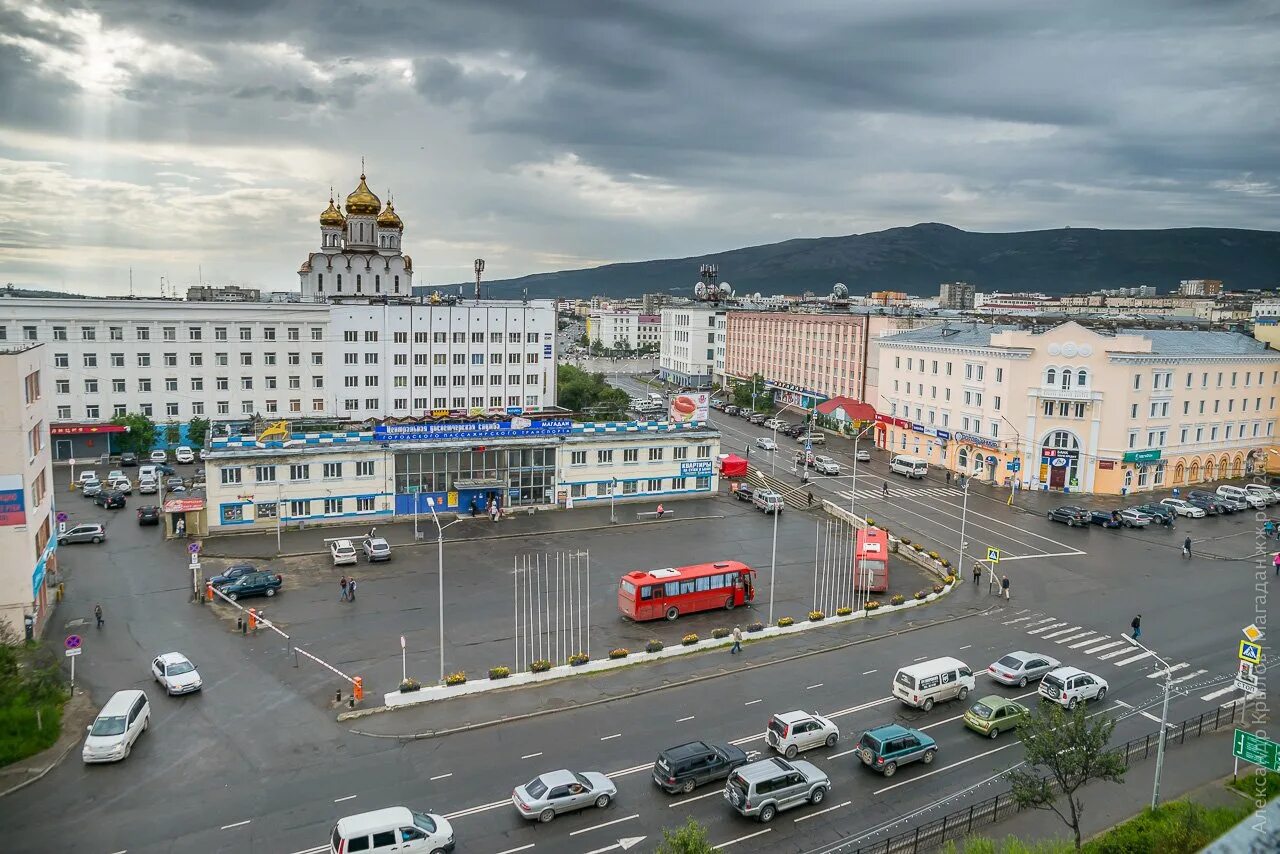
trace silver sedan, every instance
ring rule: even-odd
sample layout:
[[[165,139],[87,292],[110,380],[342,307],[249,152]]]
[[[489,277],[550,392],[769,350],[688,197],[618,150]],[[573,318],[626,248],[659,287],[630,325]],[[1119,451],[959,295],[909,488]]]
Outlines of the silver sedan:
[[[589,807],[606,808],[618,792],[612,780],[598,772],[574,772],[567,770],[560,770],[542,774],[524,785],[516,787],[513,791],[512,801],[522,817],[548,823],[558,814],[576,811]]]
[[[1015,651],[1004,656],[989,666],[987,672],[992,679],[1003,684],[1024,687],[1031,681],[1039,678],[1051,670],[1059,666],[1060,662],[1055,658],[1042,654],[1023,651]]]

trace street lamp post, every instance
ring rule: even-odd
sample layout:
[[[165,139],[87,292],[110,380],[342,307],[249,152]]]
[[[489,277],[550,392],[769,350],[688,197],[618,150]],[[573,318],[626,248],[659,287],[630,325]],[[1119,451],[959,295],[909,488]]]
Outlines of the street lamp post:
[[[435,496],[428,496],[427,502],[438,531],[438,613],[439,633],[438,637],[439,645],[439,680],[442,686],[445,682],[444,614],[443,597],[443,576],[444,572],[443,557],[443,528],[440,523],[435,507]]]
[[[283,506],[282,495],[282,485],[278,483],[277,488],[276,516],[277,554],[282,553],[281,534]]]
[[[956,569],[957,573],[963,573],[966,546],[965,535],[967,519],[967,503],[969,492],[969,481],[966,477],[963,484],[962,518],[961,521],[959,555],[959,563]]]
[[[1155,810],[1158,805],[1168,722],[1169,699],[1171,691],[1171,665],[1135,638],[1129,635],[1124,635],[1124,640],[1133,646],[1151,654],[1164,669],[1164,690],[1155,770],[1154,774],[1151,804],[1151,809]]]
[[[781,511],[780,507],[775,507],[773,511],[774,518],[772,544],[771,570],[770,575],[770,589],[769,612],[768,624],[773,626],[774,602],[774,595],[776,588],[776,561],[777,541],[778,519]]]
[[[614,476],[611,483],[610,496],[611,524],[616,524],[615,502],[615,498],[618,479]]]
[[[860,440],[867,430],[873,429],[873,425],[861,430],[855,430],[854,443],[854,458],[852,470],[850,505],[850,510],[851,514],[855,513],[856,503],[856,486],[858,459],[858,448]]]
[[[1020,462],[1022,455],[1022,441],[1020,433],[1010,420],[1002,414],[1001,418],[1006,422],[1013,431],[1015,436],[1015,459],[1019,461],[1019,470],[1012,471],[1010,474],[1010,493],[1008,504],[1012,507],[1016,489],[1016,483],[1020,473]]]

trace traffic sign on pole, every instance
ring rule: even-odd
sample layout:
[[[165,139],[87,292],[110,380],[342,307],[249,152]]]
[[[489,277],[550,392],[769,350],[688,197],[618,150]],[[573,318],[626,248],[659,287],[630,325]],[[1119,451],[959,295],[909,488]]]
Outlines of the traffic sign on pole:
[[[1263,633],[1256,625],[1250,624],[1242,629],[1242,632],[1249,641],[1255,643],[1261,639]]]
[[[1246,641],[1240,641],[1239,654],[1239,659],[1256,665],[1260,663],[1262,655],[1262,651],[1260,645]]]
[[[1266,739],[1244,730],[1236,729],[1234,733],[1233,756],[1271,771],[1280,771],[1280,744]]]
[[[992,563],[995,564],[999,563],[1001,553],[998,548],[989,547],[987,550],[987,560]]]
[[[80,655],[82,653],[82,649],[78,648],[67,648],[64,653],[66,657],[72,657]]]
[[[56,515],[56,520],[61,523],[65,523],[69,518],[68,514],[60,510]]]
[[[1234,687],[1248,693],[1256,693],[1258,690],[1258,677],[1255,669],[1255,665],[1247,661],[1242,660],[1239,664],[1239,669],[1234,682]]]
[[[188,547],[189,554],[195,555],[200,552],[201,547],[199,542],[191,542]]]
[[[68,649],[78,649],[82,643],[82,639],[79,635],[68,635],[64,642],[64,646]]]

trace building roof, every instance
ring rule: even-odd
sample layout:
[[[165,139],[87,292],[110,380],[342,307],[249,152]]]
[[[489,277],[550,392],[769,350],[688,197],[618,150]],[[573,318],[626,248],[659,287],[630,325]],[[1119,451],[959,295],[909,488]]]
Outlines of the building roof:
[[[934,325],[921,327],[896,333],[880,339],[881,343],[917,343],[944,344],[954,346],[989,346],[992,334],[1005,331],[1017,331],[1020,327],[1013,324],[1001,324],[964,323],[955,325]]]
[[[829,415],[837,409],[843,409],[852,420],[873,420],[876,414],[874,406],[848,397],[836,396],[818,405],[817,410],[820,414]]]
[[[1159,355],[1253,355],[1266,354],[1269,349],[1265,343],[1240,333],[1219,331],[1122,329],[1120,333],[1141,336],[1152,341],[1152,353]]]

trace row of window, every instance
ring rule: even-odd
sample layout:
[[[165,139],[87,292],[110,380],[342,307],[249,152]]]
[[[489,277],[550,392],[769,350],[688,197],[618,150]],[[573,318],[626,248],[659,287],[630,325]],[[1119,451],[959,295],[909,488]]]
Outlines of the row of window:
[[[615,484],[611,481],[605,481],[592,484],[575,483],[571,485],[571,495],[575,498],[589,497],[588,487],[595,487],[590,494],[596,497],[607,497],[612,494],[623,495],[636,495],[642,492],[653,493],[684,490],[690,488],[688,483],[693,482],[693,488],[699,490],[709,490],[711,485],[711,477],[674,477],[672,478],[655,478],[642,481],[631,480],[618,482],[616,494],[614,490]],[[670,484],[669,489],[663,489],[666,483]],[[644,484],[644,489],[639,488]]]
[[[287,406],[287,412],[300,414],[303,410],[303,399],[291,399],[286,402],[270,399],[263,402],[266,414],[273,414],[286,411],[283,407]],[[95,404],[89,404],[84,407],[84,419],[90,421],[100,420],[102,416],[102,406]],[[181,418],[180,403],[167,401],[164,405],[164,416],[170,419]],[[73,407],[69,405],[60,405],[56,407],[57,421],[69,421],[73,419]],[[156,418],[156,406],[151,403],[140,403],[134,410],[148,418]],[[190,415],[195,418],[207,415],[204,401],[192,401],[190,405]],[[229,415],[231,411],[231,401],[216,401],[214,405],[216,415]],[[111,417],[125,416],[131,408],[128,404],[118,403],[111,406]],[[240,414],[254,415],[258,410],[253,400],[241,401]],[[310,410],[314,413],[322,413],[326,411],[324,398],[312,398]]]
[[[261,335],[260,339],[255,337],[253,327],[242,326],[238,328],[238,341],[274,341],[278,340],[297,341],[303,340],[301,327],[287,327],[283,338],[278,337],[278,328],[274,326],[263,327],[257,330]],[[69,341],[78,329],[78,341],[97,341],[100,325],[83,325],[76,327],[55,324],[51,329],[51,341]],[[143,324],[137,324],[130,327],[137,341],[161,340],[178,342],[179,325],[160,326],[160,338],[153,340],[151,326]],[[187,325],[185,329],[185,341],[205,341],[205,326]],[[110,325],[107,329],[107,336],[104,340],[124,342],[126,326]],[[40,340],[39,332],[40,327],[36,325],[22,325],[22,340],[33,341]],[[212,338],[206,340],[221,341],[231,340],[228,326],[215,326],[212,330]],[[309,327],[309,340],[324,341],[324,327]],[[8,340],[7,327],[0,326],[0,340]]]
[[[497,365],[505,363],[511,365],[523,363],[536,365],[539,361],[539,354],[534,352],[524,354],[523,360],[520,353],[508,353],[504,361],[502,353],[489,353],[488,364]],[[343,363],[347,365],[356,365],[360,364],[373,365],[379,363],[379,353],[373,352],[363,354],[363,361],[360,353],[345,353]],[[475,366],[486,364],[485,353],[472,353],[469,358],[467,353],[453,353],[451,363],[459,366],[469,364]],[[441,366],[447,364],[445,353],[414,353],[414,365],[431,364]],[[408,364],[408,353],[394,353],[393,364],[399,366]],[[428,363],[428,355],[432,357]]]
[[[614,460],[614,449],[601,449],[596,451],[596,464],[611,464]],[[622,451],[622,462],[627,463],[639,463],[639,448],[627,448]],[[586,465],[588,452],[584,450],[571,451],[570,465]],[[648,461],[653,462],[663,461],[665,448],[657,447],[647,449]],[[688,446],[677,446],[672,449],[672,460],[688,460]],[[699,445],[697,449],[697,459],[710,459],[711,453],[711,445]]]
[[[279,483],[277,471],[278,466],[274,464],[265,464],[252,467],[254,474],[254,482],[258,484]],[[221,468],[221,484],[226,485],[242,485],[246,467],[235,466]],[[288,468],[288,482],[310,481],[312,464],[290,464]],[[324,480],[334,480],[343,478],[344,462],[325,462],[318,466]],[[371,460],[355,462],[354,469],[356,478],[372,477],[375,475],[375,462]]]
[[[253,505],[243,504],[226,504],[221,507],[220,517],[223,524],[233,524],[246,521],[245,508],[252,505],[256,520],[275,519],[280,511],[280,504],[284,503],[287,513],[284,518],[304,518],[316,515],[314,510],[318,503],[322,508],[322,515],[335,516],[347,513],[348,501],[354,501],[356,513],[376,513],[375,498],[371,496],[353,498],[335,498],[290,500],[283,502],[261,502]]]
[[[1230,387],[1237,387],[1243,377],[1243,386],[1263,385],[1265,372],[1259,369],[1256,373],[1252,371],[1230,371]],[[1152,381],[1151,386],[1153,390],[1172,389],[1173,371],[1159,370],[1152,372]],[[1200,388],[1208,388],[1211,372],[1200,372]],[[1216,374],[1216,387],[1222,388],[1226,379],[1227,372],[1219,370]],[[1133,377],[1133,390],[1141,390],[1143,374],[1135,373]],[[1185,376],[1185,388],[1193,388],[1195,372],[1187,372]],[[1273,370],[1271,385],[1280,384],[1280,371]]]
[[[373,293],[378,294],[382,293],[382,284],[380,274],[374,274]],[[363,274],[356,274],[355,289],[354,293],[359,294],[363,293]],[[394,275],[392,284],[393,288],[392,294],[400,294],[400,275]],[[395,248],[395,241],[384,235],[382,242],[382,248]],[[343,293],[343,287],[342,274],[336,274],[336,293]],[[324,289],[324,274],[317,273],[317,290],[322,293]],[[336,234],[329,245],[337,247]],[[363,224],[360,228],[363,232]],[[362,238],[358,242],[364,242]]]
[[[1170,409],[1170,402],[1166,400],[1150,401],[1149,408],[1149,417],[1169,417]],[[1234,413],[1235,398],[1228,398],[1226,402],[1226,413]],[[1182,415],[1191,415],[1191,401],[1183,401]],[[1257,396],[1254,400],[1254,412],[1262,412],[1262,398]],[[1212,411],[1215,415],[1220,412],[1222,400],[1214,399]],[[1246,398],[1241,398],[1241,412],[1249,411],[1250,400]],[[1138,418],[1139,405],[1134,402],[1131,406],[1131,418]],[[1198,414],[1206,414],[1206,400],[1199,400]],[[1268,410],[1274,410],[1276,403],[1276,398],[1272,395],[1268,400]]]
[[[380,333],[376,330],[366,330],[362,332],[355,330],[344,330],[344,342],[378,342]],[[507,332],[505,341],[511,344],[526,343],[535,344],[539,342],[539,332]],[[432,333],[432,338],[428,340],[428,332],[415,333],[415,343],[447,343],[450,333],[442,332]],[[471,332],[469,341],[474,344],[482,344],[486,342],[486,332]],[[487,343],[503,343],[505,333],[493,331],[488,333]],[[394,343],[408,343],[408,332],[398,331],[392,333]],[[452,343],[467,343],[467,332],[452,332]]]
[[[1223,441],[1239,440],[1273,436],[1274,421],[1255,421],[1250,423],[1242,422],[1235,424],[1182,427],[1179,433],[1179,444],[1214,442],[1219,440],[1220,432]],[[1167,445],[1168,429],[1148,430],[1146,447],[1161,448]],[[1130,449],[1137,448],[1141,430],[1130,430],[1128,436],[1128,445]]]
[[[484,396],[476,395],[469,398],[464,396],[444,397],[436,397],[429,399],[425,397],[413,398],[412,410],[482,408],[486,406]],[[489,396],[487,407],[493,408],[522,406],[526,408],[534,408],[540,405],[539,395],[524,395],[522,405],[520,395],[509,395],[504,398],[499,395]],[[353,412],[362,409],[359,398],[346,398],[344,402],[344,411]],[[381,409],[379,398],[366,398],[363,409],[376,411]],[[409,398],[394,398],[392,410],[408,410]]]
[[[126,357],[124,353],[110,353],[107,360],[111,368],[122,368],[126,366]],[[179,363],[179,354],[175,352],[162,353],[161,364],[165,367],[177,367]],[[99,366],[98,353],[83,353],[82,358],[82,367],[93,369]],[[54,368],[69,369],[70,358],[69,353],[54,353]],[[212,366],[229,366],[229,354],[225,352],[218,352],[213,354]],[[136,358],[137,367],[152,367],[152,353],[137,353]],[[205,364],[203,353],[189,353],[187,361],[191,367],[200,367]],[[242,366],[252,366],[254,362],[254,353],[240,352],[238,363]],[[302,364],[300,352],[288,352],[286,356],[286,364],[294,366]],[[278,364],[278,354],[273,352],[262,354],[264,366],[273,366]],[[320,366],[324,365],[324,353],[312,352],[310,356],[310,364]]]
[[[968,381],[983,382],[985,377],[985,368],[984,364],[965,362],[964,378]],[[941,366],[941,373],[946,376],[953,376],[953,363],[949,361],[943,362],[935,359],[928,361],[929,373],[939,375]],[[907,371],[918,370],[919,373],[926,373],[926,358],[905,357]],[[1003,383],[1003,367],[995,366],[994,381],[998,383]],[[895,369],[902,370],[903,356],[895,356]]]
[[[112,394],[127,394],[127,380],[123,378],[114,378],[110,381]],[[100,390],[100,380],[96,378],[83,379],[84,394],[97,394]],[[56,394],[67,395],[71,393],[71,380],[64,378],[54,380]],[[150,393],[154,391],[152,378],[139,378],[137,382],[137,392],[142,393]],[[179,380],[175,377],[164,378],[164,392],[178,392]],[[214,377],[214,390],[224,391],[229,390],[229,377]],[[200,392],[205,390],[203,377],[192,377],[189,381],[191,391]],[[252,390],[254,386],[254,377],[240,377],[240,386],[241,390]],[[301,389],[301,376],[288,376],[287,381],[288,389]],[[264,378],[264,388],[270,390],[278,388],[278,379],[274,375]],[[311,388],[324,388],[324,378],[320,375],[313,375]]]

